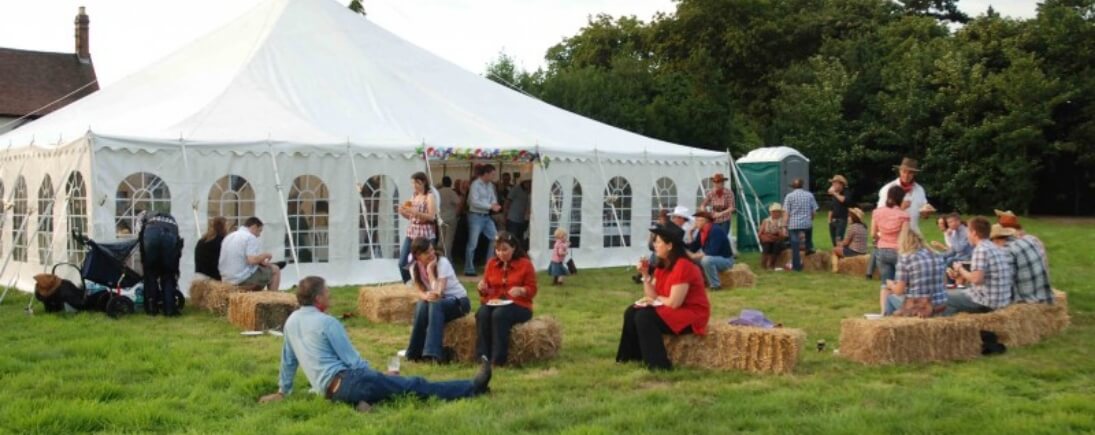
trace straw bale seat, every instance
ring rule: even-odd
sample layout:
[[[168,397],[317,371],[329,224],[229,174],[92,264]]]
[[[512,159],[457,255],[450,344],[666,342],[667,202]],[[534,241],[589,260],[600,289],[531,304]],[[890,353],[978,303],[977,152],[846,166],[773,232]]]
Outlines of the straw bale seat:
[[[264,291],[266,292],[243,292],[230,294],[227,315],[229,322],[245,330],[254,330],[281,329],[288,317],[299,305],[295,295],[290,293],[274,292]]]
[[[748,264],[744,263],[736,263],[732,268],[719,272],[720,279],[722,288],[727,288],[756,287],[756,274],[752,272]]]
[[[677,336],[667,334],[663,336],[669,358],[676,366],[721,370],[738,370],[752,373],[783,374],[792,372],[804,345],[806,335],[802,330],[787,328],[764,328],[730,325],[725,323],[709,324],[706,336],[689,334]]]
[[[373,322],[378,323],[411,324],[413,317],[415,305],[420,299],[414,289],[401,284],[392,284],[383,286],[367,286],[359,288],[358,303],[358,313]]]
[[[547,360],[556,356],[562,347],[562,329],[560,323],[551,316],[540,316],[523,323],[515,325],[511,334],[508,359],[507,364],[520,366],[528,363]],[[474,362],[476,358],[475,354],[477,335],[474,312],[449,322],[445,327],[443,346],[452,348],[454,352],[454,359],[463,362]]]
[[[195,307],[207,310],[214,314],[222,316],[227,313],[229,304],[229,295],[242,292],[250,292],[247,289],[225,282],[217,280],[208,279],[206,280],[196,280],[192,282],[189,291],[191,305]]]

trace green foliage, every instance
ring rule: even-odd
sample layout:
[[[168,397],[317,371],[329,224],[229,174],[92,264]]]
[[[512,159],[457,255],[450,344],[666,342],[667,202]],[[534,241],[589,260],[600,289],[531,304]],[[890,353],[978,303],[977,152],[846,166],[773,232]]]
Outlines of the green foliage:
[[[1057,214],[1095,214],[1095,16],[1095,0],[1048,0],[1039,5],[1037,17],[1025,20],[1004,19],[991,10],[972,19],[958,11],[954,0],[679,0],[675,12],[658,16],[648,23],[629,17],[595,16],[582,30],[546,51],[547,70],[528,73],[512,67],[512,59],[500,56],[497,74],[544,101],[616,126],[668,141],[741,154],[757,146],[789,144],[810,157],[816,181],[838,172],[847,176],[857,191],[867,193],[894,177],[891,166],[907,155],[924,161],[922,178],[932,202],[941,210],[984,211],[997,207]]]
[[[367,15],[365,9],[363,5],[362,0],[351,0],[348,6],[349,9],[363,16]]]

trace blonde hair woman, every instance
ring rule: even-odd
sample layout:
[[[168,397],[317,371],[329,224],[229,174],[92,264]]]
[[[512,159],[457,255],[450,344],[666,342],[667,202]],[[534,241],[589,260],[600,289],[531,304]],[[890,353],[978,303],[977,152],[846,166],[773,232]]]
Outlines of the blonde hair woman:
[[[906,227],[901,230],[898,240],[898,259],[894,279],[886,281],[886,286],[880,293],[880,304],[884,315],[930,317],[942,311],[946,301],[944,266],[943,259],[929,249],[922,236],[915,230]]]

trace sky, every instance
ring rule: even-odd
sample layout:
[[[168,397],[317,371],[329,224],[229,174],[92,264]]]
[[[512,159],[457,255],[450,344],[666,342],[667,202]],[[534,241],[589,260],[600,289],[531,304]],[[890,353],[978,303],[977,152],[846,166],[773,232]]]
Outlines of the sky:
[[[672,0],[364,0],[368,19],[411,42],[478,74],[503,51],[516,59],[519,66],[532,71],[544,65],[543,55],[549,47],[574,34],[587,23],[589,16],[604,13],[616,16],[631,14],[647,22],[658,12],[672,12],[676,6]],[[152,63],[200,36],[226,24],[263,0],[0,0],[0,47],[57,52],[74,52],[73,21],[79,6],[86,6],[90,21],[91,54],[101,86],[107,86]],[[1033,0],[961,0],[958,6],[969,15],[981,15],[990,4],[1002,15],[1023,18],[1034,17],[1037,2]],[[350,0],[336,0],[346,5]]]

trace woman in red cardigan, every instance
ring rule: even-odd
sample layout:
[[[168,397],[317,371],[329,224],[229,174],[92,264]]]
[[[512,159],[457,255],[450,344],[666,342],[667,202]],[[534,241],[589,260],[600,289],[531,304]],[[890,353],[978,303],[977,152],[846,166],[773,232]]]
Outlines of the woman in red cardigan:
[[[495,366],[506,365],[511,331],[514,325],[528,321],[532,318],[533,299],[538,291],[534,267],[515,236],[504,231],[498,233],[495,242],[495,256],[488,261],[483,278],[478,284],[481,305],[476,314],[477,340],[477,355],[488,357]]]
[[[625,311],[623,328],[616,358],[617,362],[643,361],[650,370],[660,369],[670,370],[672,365],[668,358],[662,338],[663,334],[681,335],[692,333],[705,336],[710,313],[710,307],[702,273],[699,267],[688,258],[683,241],[684,231],[671,223],[666,225],[657,225],[650,231],[655,234],[654,247],[656,267],[652,278],[645,264],[640,264],[638,269],[642,276],[645,296]]]

